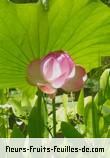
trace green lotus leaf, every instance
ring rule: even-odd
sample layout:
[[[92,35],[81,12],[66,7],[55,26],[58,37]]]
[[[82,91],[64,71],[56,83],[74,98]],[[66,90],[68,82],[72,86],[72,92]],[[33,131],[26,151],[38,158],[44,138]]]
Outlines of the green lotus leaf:
[[[110,9],[105,5],[97,0],[49,0],[49,8],[47,11],[40,2],[36,3],[22,4],[16,4],[7,0],[0,0],[0,88],[9,87],[30,87],[27,81],[27,67],[32,60],[42,57],[46,54],[51,51],[58,50],[66,50],[71,55],[75,62],[84,66],[88,70],[89,70],[99,65],[101,56],[110,55]]]

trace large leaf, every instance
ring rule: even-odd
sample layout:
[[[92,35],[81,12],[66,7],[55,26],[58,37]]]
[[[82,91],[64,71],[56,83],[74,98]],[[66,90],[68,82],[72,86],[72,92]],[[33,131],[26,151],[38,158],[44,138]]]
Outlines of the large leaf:
[[[41,137],[45,138],[48,137],[49,132],[48,132],[47,128],[47,124],[48,118],[47,108],[43,101],[41,93],[39,91],[38,98],[36,104],[33,108],[30,114],[28,125],[28,130],[30,139],[31,138],[43,138]]]
[[[27,86],[27,67],[30,62],[36,58],[43,56],[51,51],[62,49],[68,51],[71,56],[72,56],[76,63],[81,64],[88,70],[96,66],[98,66],[101,55],[110,55],[110,9],[102,3],[97,0],[50,0],[49,7],[49,11],[45,10],[41,3],[25,4],[15,4],[7,0],[0,0],[0,88],[9,87],[16,87]]]
[[[11,138],[24,138],[23,134],[19,128],[15,125],[11,134]]]
[[[85,119],[86,131],[87,137],[92,137],[96,138],[100,137],[99,132],[99,117],[98,110],[95,103],[94,102],[92,97],[88,97],[88,99],[85,106],[86,106],[85,109],[85,115],[84,113]]]
[[[66,122],[61,122],[61,130],[64,136],[64,137],[69,138],[81,138],[84,136],[82,135],[74,128],[75,127],[70,124]]]
[[[4,118],[0,116],[0,138],[6,138],[7,136],[7,125],[6,127],[7,122]],[[1,112],[0,115],[2,115]]]
[[[100,81],[100,87],[103,92],[103,94],[106,99],[110,99],[110,69],[106,69],[101,76]]]

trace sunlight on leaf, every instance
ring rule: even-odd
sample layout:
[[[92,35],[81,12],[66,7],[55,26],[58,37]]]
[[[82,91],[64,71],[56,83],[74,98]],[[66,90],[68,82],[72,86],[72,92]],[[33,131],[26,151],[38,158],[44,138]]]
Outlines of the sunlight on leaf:
[[[92,69],[100,64],[100,56],[104,54],[104,55],[110,55],[110,9],[105,5],[103,3],[96,0],[55,0],[51,0],[49,4],[49,9],[47,12],[40,3],[16,4],[11,2],[7,0],[0,0],[0,63],[0,88],[9,87],[24,87],[28,86],[27,79],[27,67],[30,62],[35,59],[43,56],[51,51],[60,50],[66,50],[72,56],[76,63],[81,64],[88,70]]]

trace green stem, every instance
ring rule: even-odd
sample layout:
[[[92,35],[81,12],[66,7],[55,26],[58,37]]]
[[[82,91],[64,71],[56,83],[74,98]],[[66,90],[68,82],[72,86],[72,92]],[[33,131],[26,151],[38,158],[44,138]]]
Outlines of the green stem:
[[[67,94],[63,94],[62,101],[64,110],[65,120],[68,122],[67,110],[68,100],[68,95]]]
[[[43,94],[39,88],[38,90],[38,104],[41,108],[42,98]]]
[[[52,102],[53,114],[53,136],[55,139],[56,135],[56,112],[55,103],[55,99],[53,99]]]

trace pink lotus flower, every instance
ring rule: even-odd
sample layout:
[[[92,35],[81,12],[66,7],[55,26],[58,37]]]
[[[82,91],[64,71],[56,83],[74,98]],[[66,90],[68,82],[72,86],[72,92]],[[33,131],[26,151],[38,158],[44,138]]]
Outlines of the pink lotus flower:
[[[40,60],[36,60],[31,63],[28,68],[28,79],[29,83],[35,86],[38,86],[43,92],[48,94],[52,94],[56,93],[57,89],[60,88],[68,92],[74,92],[78,91],[83,87],[87,77],[85,70],[85,69],[80,66],[75,64],[67,53],[63,51],[55,51],[57,52],[52,52],[50,53],[42,59]]]

